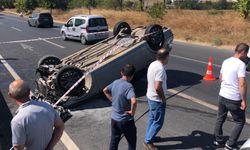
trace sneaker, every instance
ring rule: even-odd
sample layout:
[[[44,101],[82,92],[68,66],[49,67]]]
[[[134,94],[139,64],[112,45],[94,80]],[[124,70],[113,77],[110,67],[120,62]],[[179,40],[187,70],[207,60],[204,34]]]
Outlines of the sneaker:
[[[225,146],[225,143],[223,141],[219,142],[218,141],[214,141],[213,143],[213,147],[216,148],[221,148]]]
[[[227,144],[225,144],[224,150],[239,150],[239,147],[237,146],[230,146]]]
[[[143,141],[143,145],[146,150],[158,150],[158,148],[152,143],[153,144],[148,144],[144,142]]]

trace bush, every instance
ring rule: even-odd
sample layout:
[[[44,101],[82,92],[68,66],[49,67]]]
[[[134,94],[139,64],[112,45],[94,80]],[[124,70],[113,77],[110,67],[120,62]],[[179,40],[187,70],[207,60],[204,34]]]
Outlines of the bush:
[[[221,46],[223,44],[222,40],[218,37],[214,37],[212,40],[212,44],[216,46]]]
[[[0,1],[0,6],[2,7],[3,5],[3,8],[14,8],[14,0],[4,0]]]
[[[68,7],[71,9],[85,7],[87,7],[87,2],[86,1],[74,0],[70,0]]]
[[[183,1],[175,1],[174,3],[175,7],[179,8],[180,9],[193,9],[198,10],[202,9],[202,3],[201,3],[196,0],[187,0]]]
[[[236,11],[238,11],[243,18],[246,19],[248,17],[250,10],[250,1],[248,0],[238,0],[237,3],[235,3],[234,7]]]
[[[123,0],[96,0],[97,7],[111,9],[115,9],[115,10],[119,8],[121,11],[123,7]]]
[[[162,19],[164,15],[165,11],[165,9],[163,3],[154,3],[152,7],[150,7],[148,11],[149,15],[153,18],[158,18]]]
[[[17,10],[17,12],[26,12],[34,10],[37,6],[37,1],[35,0],[16,0],[15,4],[14,4]]]
[[[214,16],[219,15],[223,15],[225,13],[221,10],[209,10],[207,11],[208,15]]]

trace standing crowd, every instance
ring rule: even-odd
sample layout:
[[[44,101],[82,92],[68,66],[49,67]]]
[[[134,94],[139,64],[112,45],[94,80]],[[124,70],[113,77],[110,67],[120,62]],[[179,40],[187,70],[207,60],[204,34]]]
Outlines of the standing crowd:
[[[236,46],[234,55],[223,62],[220,73],[221,87],[219,92],[218,113],[214,131],[214,140],[213,144],[215,148],[224,147],[225,150],[233,150],[238,149],[237,145],[237,141],[241,133],[245,123],[246,97],[247,92],[246,73],[246,65],[242,60],[246,59],[249,47],[246,43],[241,43]],[[14,99],[16,103],[19,107],[16,116],[11,120],[12,136],[12,142],[15,150],[22,150],[25,148],[29,150],[49,150],[53,148],[59,140],[62,135],[64,128],[64,124],[57,113],[52,106],[44,102],[34,101],[29,98],[30,89],[26,82],[21,80],[16,80],[11,83],[9,87],[9,96]],[[130,64],[126,64],[121,71],[121,78],[114,81],[103,89],[105,96],[112,102],[111,125],[111,140],[109,148],[111,150],[117,150],[121,137],[124,136],[128,143],[128,150],[135,150],[137,141],[137,130],[135,124],[134,116],[136,112],[137,102],[134,87],[130,82],[133,78],[136,70],[134,66]],[[146,150],[157,150],[157,147],[153,143],[162,139],[157,134],[161,129],[164,123],[166,107],[167,77],[166,68],[169,58],[169,51],[162,48],[156,53],[156,60],[149,65],[147,76],[148,83],[146,97],[148,104],[148,122],[144,141],[142,144]],[[228,140],[229,141],[224,141],[222,127],[227,117],[229,111],[231,114],[235,125]]]

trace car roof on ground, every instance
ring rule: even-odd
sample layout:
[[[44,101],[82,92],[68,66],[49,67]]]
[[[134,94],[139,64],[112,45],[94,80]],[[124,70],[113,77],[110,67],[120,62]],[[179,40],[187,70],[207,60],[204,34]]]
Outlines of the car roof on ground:
[[[90,15],[78,14],[80,15],[76,15],[72,17],[77,17],[90,18],[104,18],[104,16],[98,15]]]

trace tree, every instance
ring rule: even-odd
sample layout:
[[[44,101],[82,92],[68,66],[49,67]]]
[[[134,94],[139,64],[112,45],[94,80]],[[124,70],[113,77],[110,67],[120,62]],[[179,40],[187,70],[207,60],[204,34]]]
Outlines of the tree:
[[[40,5],[43,7],[50,9],[50,13],[52,14],[52,9],[56,7],[56,0],[40,0]]]
[[[239,12],[241,16],[245,19],[248,17],[250,10],[250,1],[248,0],[238,0],[235,4],[234,6],[235,10]]]
[[[165,13],[164,11],[165,9],[162,3],[154,3],[152,7],[150,7],[148,12],[151,17],[157,19],[162,19]]]
[[[141,11],[144,11],[144,0],[139,0],[140,2],[140,7]]]
[[[35,7],[37,7],[37,1],[35,0],[16,0],[14,5],[15,5],[16,8],[18,12],[24,12],[22,11],[26,12],[34,10]]]

